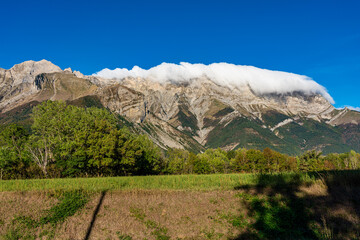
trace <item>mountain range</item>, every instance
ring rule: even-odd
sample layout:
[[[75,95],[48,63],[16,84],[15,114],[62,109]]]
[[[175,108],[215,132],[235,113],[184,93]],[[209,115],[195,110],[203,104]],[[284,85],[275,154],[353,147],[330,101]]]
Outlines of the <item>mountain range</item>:
[[[161,148],[182,148],[197,152],[203,151],[207,148],[221,148],[230,150],[242,147],[260,149],[267,147],[288,154],[298,154],[308,150],[315,149],[325,153],[336,152],[343,152],[351,150],[360,151],[360,112],[346,108],[337,109],[333,106],[331,96],[321,89],[314,91],[292,88],[288,91],[271,90],[272,85],[267,85],[267,78],[273,78],[274,84],[278,83],[277,90],[290,81],[282,83],[280,78],[290,78],[298,76],[280,73],[269,75],[255,69],[241,68],[246,75],[230,74],[228,84],[217,81],[219,73],[214,70],[224,65],[213,65],[211,69],[202,70],[196,65],[196,75],[185,72],[193,65],[169,66],[171,70],[161,75],[139,69],[125,73],[122,69],[120,76],[112,76],[109,71],[87,76],[70,68],[63,70],[45,59],[40,61],[28,61],[15,65],[10,69],[0,69],[0,124],[15,122],[26,125],[30,124],[29,116],[32,107],[46,100],[63,100],[71,104],[87,107],[92,106],[106,108],[118,116],[122,123],[134,131],[148,135]],[[179,70],[190,75],[179,82]],[[305,79],[305,83],[318,87],[317,83]],[[246,76],[251,80],[243,81],[242,76]],[[208,75],[200,71],[210,71]],[[236,84],[236,76],[241,84]],[[303,80],[294,79],[299,82]]]

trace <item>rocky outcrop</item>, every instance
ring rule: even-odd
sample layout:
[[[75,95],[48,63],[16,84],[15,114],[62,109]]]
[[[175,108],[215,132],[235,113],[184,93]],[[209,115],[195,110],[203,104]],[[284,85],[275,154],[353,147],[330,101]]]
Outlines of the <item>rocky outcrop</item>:
[[[274,95],[258,96],[247,86],[241,89],[232,89],[222,86],[220,86],[205,78],[201,79],[196,79],[187,85],[169,83],[163,84],[158,83],[145,79],[128,78],[121,81],[117,89],[125,88],[136,92],[136,96],[129,93],[117,94],[116,99],[117,105],[111,104],[110,109],[116,111],[133,119],[134,121],[141,122],[148,111],[149,111],[161,120],[169,122],[176,128],[187,131],[193,135],[199,142],[206,143],[206,137],[213,127],[213,124],[225,121],[229,122],[236,117],[242,116],[262,120],[262,115],[268,111],[276,111],[290,117],[299,116],[314,119],[319,122],[325,119],[331,119],[330,113],[335,109],[325,98],[320,95],[313,95],[309,96],[299,93],[284,95]],[[129,96],[133,105],[129,107],[129,100],[124,100],[125,96]],[[113,93],[105,93],[104,96],[113,96]],[[124,101],[119,100],[122,94]],[[126,103],[123,107],[120,103]],[[106,102],[104,106],[110,106]],[[220,111],[225,111],[221,115]],[[210,125],[209,121],[214,121]],[[215,100],[217,104],[213,104]]]
[[[61,70],[59,67],[46,60],[42,60],[37,62],[33,61],[28,61],[15,65],[9,70],[0,69],[0,110],[4,112],[22,104],[26,102],[26,98],[38,92],[38,88],[35,84],[35,78],[40,74],[45,73],[60,72]]]

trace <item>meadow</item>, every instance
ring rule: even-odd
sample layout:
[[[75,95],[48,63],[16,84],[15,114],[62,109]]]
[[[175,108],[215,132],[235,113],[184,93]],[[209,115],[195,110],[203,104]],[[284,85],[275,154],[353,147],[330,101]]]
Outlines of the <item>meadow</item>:
[[[244,173],[242,174],[221,174],[199,175],[165,175],[143,176],[109,177],[74,178],[42,179],[8,180],[0,181],[0,191],[37,191],[75,190],[80,189],[88,191],[138,190],[148,190],[152,189],[163,190],[232,190],[240,186],[258,184],[258,180],[259,174],[252,174]],[[322,173],[279,173],[277,174],[267,174],[262,176],[267,176],[269,185],[277,178],[282,178],[286,183],[292,180],[294,176],[299,177],[302,182],[312,182],[321,179]]]
[[[0,239],[119,239],[123,240],[140,239],[319,239],[360,239],[360,171],[330,171],[322,172],[268,174],[224,174],[202,175],[178,175],[115,177],[49,179],[7,180],[0,181]]]

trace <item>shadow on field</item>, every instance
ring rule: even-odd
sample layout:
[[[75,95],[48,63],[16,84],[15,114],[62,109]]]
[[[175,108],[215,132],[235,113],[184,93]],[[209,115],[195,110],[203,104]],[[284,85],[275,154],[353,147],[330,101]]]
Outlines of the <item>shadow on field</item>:
[[[93,228],[99,211],[103,202],[105,196],[107,192],[108,191],[102,191],[100,196],[99,201],[93,213],[92,218],[92,219],[89,226],[85,237],[84,240],[88,240],[89,239]]]
[[[241,199],[242,203],[248,208],[248,215],[252,221],[243,233],[232,239],[360,239],[360,171],[345,171],[335,172],[331,172],[309,173],[310,177],[320,181],[303,181],[300,175],[296,174],[290,175],[259,175],[255,185],[237,187],[236,190],[242,190],[238,195]],[[322,194],[319,194],[319,187],[323,189]]]
[[[347,171],[342,171],[320,172],[318,178],[322,180],[327,189],[327,195],[318,197],[319,198],[314,199],[315,209],[314,216],[326,216],[321,220],[325,219],[328,227],[332,232],[333,239],[360,239],[360,170],[349,170]]]

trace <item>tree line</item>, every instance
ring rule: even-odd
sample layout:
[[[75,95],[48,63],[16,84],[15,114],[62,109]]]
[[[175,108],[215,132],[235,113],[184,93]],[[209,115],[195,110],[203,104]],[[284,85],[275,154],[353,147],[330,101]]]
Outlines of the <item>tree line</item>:
[[[315,150],[306,152],[299,156],[289,156],[266,148],[262,151],[242,148],[230,151],[220,149],[208,149],[202,153],[196,154],[187,150],[179,149],[170,149],[163,151],[158,147],[145,135],[138,135],[119,125],[116,117],[107,110],[93,107],[83,108],[69,105],[61,101],[47,101],[33,108],[31,129],[27,129],[20,125],[12,124],[2,127],[0,134],[0,179],[12,179],[99,176],[118,176],[164,174],[200,174],[246,172],[261,172],[266,173],[288,171],[308,171],[358,169],[360,165],[360,154],[353,151],[348,153],[323,155]]]

